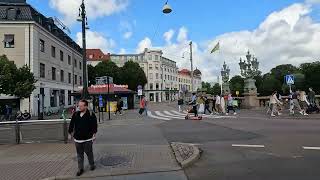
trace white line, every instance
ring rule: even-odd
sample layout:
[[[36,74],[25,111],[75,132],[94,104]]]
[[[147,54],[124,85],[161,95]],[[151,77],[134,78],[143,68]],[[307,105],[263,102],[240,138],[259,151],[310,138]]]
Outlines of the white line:
[[[241,147],[256,148],[265,148],[265,146],[263,145],[253,145],[239,144],[232,144],[232,147]]]
[[[185,115],[180,115],[172,114],[171,112],[167,111],[163,111],[163,113],[172,117],[178,117],[179,118],[187,116]]]
[[[308,150],[320,150],[320,147],[303,147],[303,149]]]
[[[155,113],[158,117],[159,116],[167,118],[180,119],[185,119],[185,117],[179,116],[180,117],[174,116],[170,116],[162,114],[160,111],[155,111]]]
[[[171,112],[177,115],[186,116],[186,113],[182,113],[174,110],[171,110]]]
[[[156,119],[164,120],[167,121],[171,120],[171,119],[163,117],[156,116],[151,113],[153,112],[148,111],[147,113],[149,117]]]

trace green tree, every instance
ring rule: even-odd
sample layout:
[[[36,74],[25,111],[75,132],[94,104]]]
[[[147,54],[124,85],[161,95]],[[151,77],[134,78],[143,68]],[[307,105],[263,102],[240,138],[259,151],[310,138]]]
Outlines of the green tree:
[[[202,89],[206,89],[206,93],[210,94],[214,94],[213,89],[210,83],[206,82],[202,82]]]
[[[34,75],[30,71],[30,70],[26,65],[20,68],[17,68],[13,61],[9,61],[7,57],[3,55],[4,56],[0,56],[0,94],[13,95],[22,98],[26,98],[30,96],[35,87],[36,80],[34,79]]]
[[[220,95],[221,93],[221,87],[219,83],[217,83],[212,87],[212,91],[213,93],[211,94],[216,95]]]
[[[143,70],[139,65],[138,63],[131,61],[127,61],[122,68],[120,68],[120,77],[122,84],[127,84],[131,90],[136,90],[137,86],[140,85],[144,86],[147,82],[147,79],[145,74]]]
[[[273,74],[269,73],[268,73],[263,76],[263,84],[262,82],[260,89],[261,87],[260,95],[264,96],[268,96],[272,94],[274,91],[278,91],[281,92],[282,90],[282,85],[281,81],[276,78]]]
[[[299,73],[299,69],[296,67],[290,64],[282,64],[284,65],[279,65],[272,69],[271,70],[270,72],[274,77],[275,78],[279,81],[282,83],[280,84],[285,84],[284,79],[285,79],[285,75]]]
[[[120,75],[120,69],[114,62],[110,61],[103,61],[99,63],[93,68],[90,67],[90,71],[93,71],[88,76],[94,79],[94,85],[95,83],[95,77],[109,76],[114,78],[113,79],[113,80],[115,84],[122,84],[121,78]]]
[[[313,88],[315,92],[320,93],[320,62],[318,61],[311,63],[304,63],[300,65],[301,72],[305,75],[305,89],[311,87]]]
[[[239,91],[240,95],[242,95],[244,91],[244,78],[242,78],[242,77],[238,75],[233,77],[230,80],[230,88],[231,92],[234,96],[236,95],[236,91]]]

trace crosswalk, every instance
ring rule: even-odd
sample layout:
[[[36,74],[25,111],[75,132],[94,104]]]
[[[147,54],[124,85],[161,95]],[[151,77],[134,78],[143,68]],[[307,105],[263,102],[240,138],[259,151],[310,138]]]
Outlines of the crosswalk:
[[[150,118],[166,121],[168,121],[176,119],[184,120],[187,113],[186,111],[180,112],[179,112],[175,110],[165,110],[163,111],[148,111],[147,113]],[[236,118],[236,116],[229,116],[211,115],[202,115],[203,119],[212,119],[229,118]]]

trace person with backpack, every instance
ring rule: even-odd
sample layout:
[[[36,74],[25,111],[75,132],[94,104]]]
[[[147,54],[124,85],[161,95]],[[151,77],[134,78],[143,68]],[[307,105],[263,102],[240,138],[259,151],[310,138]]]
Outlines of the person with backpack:
[[[95,114],[88,110],[88,101],[86,100],[82,100],[80,101],[79,102],[79,111],[74,113],[71,120],[68,131],[70,135],[70,137],[73,137],[75,144],[77,154],[78,164],[78,170],[76,174],[76,176],[80,176],[83,174],[84,170],[84,153],[86,153],[90,166],[91,171],[95,170],[96,167],[95,167],[93,151],[92,145],[96,138],[97,128],[97,119],[95,115]]]

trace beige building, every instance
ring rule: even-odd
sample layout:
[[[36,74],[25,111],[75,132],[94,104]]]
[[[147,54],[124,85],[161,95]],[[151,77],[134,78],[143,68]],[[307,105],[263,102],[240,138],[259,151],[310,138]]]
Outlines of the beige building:
[[[2,44],[0,47],[0,55],[4,54],[18,66],[28,65],[37,80],[36,88],[29,99],[20,100],[20,110],[25,110],[30,111],[33,115],[37,115],[38,111],[38,100],[40,100],[40,111],[49,109],[56,111],[62,106],[67,107],[73,105],[73,99],[71,93],[79,90],[78,87],[82,85],[82,66],[82,49],[70,37],[54,24],[53,19],[46,17],[29,5],[25,3],[25,0],[6,0],[6,2],[0,0],[0,37]]]
[[[190,71],[187,69],[183,69],[178,72],[178,81],[180,93],[187,92],[197,91],[198,90],[202,88],[201,71],[197,69],[194,70],[194,76],[193,91],[192,88],[192,80],[191,71]]]
[[[160,102],[164,101],[175,100],[178,94],[179,89],[178,84],[178,68],[175,61],[173,61],[167,58],[163,57],[163,52],[160,50],[153,50],[145,49],[143,53],[137,54],[129,54],[119,55],[111,54],[110,59],[116,63],[120,68],[128,61],[132,61],[137,62],[144,71],[146,75],[148,83],[144,86],[144,92],[146,96],[149,101]]]

